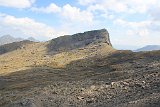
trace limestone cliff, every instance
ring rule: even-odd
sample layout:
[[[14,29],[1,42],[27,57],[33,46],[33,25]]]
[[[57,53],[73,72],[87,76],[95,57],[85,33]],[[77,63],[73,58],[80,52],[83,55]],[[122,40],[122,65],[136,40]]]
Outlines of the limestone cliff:
[[[51,51],[55,51],[70,50],[78,48],[84,47],[91,44],[95,44],[106,43],[106,45],[112,46],[110,40],[108,31],[105,29],[100,29],[102,30],[98,30],[88,31],[83,33],[79,33],[72,35],[67,35],[59,37],[55,39],[51,40],[48,46],[50,50]]]

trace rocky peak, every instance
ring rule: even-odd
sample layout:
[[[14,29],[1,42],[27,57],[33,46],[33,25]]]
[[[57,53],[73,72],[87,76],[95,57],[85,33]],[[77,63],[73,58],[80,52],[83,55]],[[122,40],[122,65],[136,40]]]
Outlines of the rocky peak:
[[[27,40],[35,42],[38,40],[34,39],[36,38],[30,37],[25,40]]]
[[[110,40],[108,31],[106,29],[102,29],[100,30],[96,30],[88,31],[83,33],[79,33],[72,35],[67,35],[60,37],[59,37],[55,39],[51,40],[48,46],[51,51],[64,50],[70,50],[78,48],[84,47],[91,44],[96,44],[105,43],[110,46],[112,46]]]
[[[10,35],[5,35],[1,37],[0,38],[0,45],[8,44],[11,43],[20,41],[24,40],[21,38],[17,38],[13,37]]]

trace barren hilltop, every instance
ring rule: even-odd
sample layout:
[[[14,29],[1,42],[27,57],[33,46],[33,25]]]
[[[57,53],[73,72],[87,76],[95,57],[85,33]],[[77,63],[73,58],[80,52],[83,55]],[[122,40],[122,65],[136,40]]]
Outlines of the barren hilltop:
[[[127,50],[125,51],[114,49],[111,44],[108,31],[105,28],[100,30],[89,31],[72,35],[67,35],[45,42],[40,42],[24,41],[7,44],[0,46],[0,107],[159,107],[160,103],[160,51],[144,52],[139,52],[135,53]]]

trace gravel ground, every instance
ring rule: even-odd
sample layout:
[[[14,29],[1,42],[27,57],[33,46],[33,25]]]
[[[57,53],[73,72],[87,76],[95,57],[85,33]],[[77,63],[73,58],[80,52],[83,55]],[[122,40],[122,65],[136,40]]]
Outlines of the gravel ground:
[[[71,63],[65,68],[58,69],[46,67],[35,67],[30,69],[24,70],[19,71],[5,76],[0,76],[0,107],[159,107],[160,105],[160,51],[150,52],[133,53],[120,51],[113,55],[105,57],[98,57],[90,58],[83,60],[76,61]]]

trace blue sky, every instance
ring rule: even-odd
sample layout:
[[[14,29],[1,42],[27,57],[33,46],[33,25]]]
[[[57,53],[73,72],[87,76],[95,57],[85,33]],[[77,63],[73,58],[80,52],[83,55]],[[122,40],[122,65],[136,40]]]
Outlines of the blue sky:
[[[15,37],[19,37],[26,38],[31,36],[39,40],[47,40],[61,36],[67,34],[72,34],[85,31],[105,28],[109,31],[111,40],[114,47],[120,49],[135,49],[147,45],[160,45],[160,0],[0,0],[0,36],[9,34]]]

